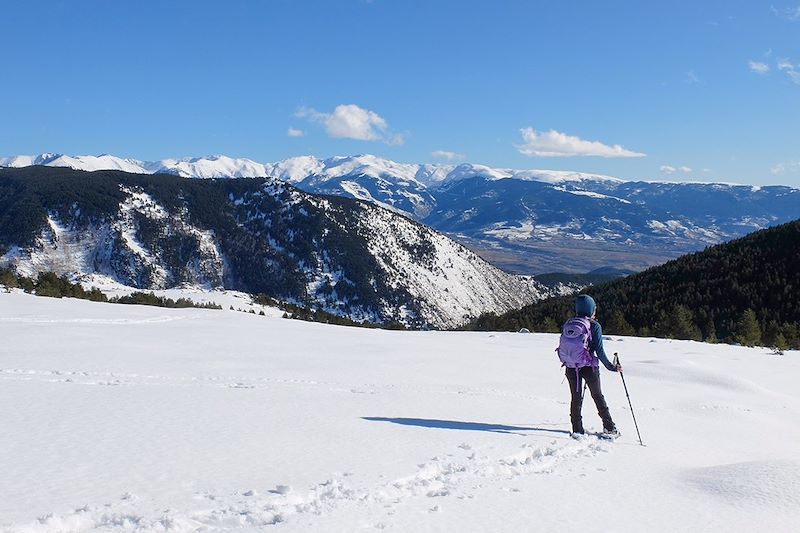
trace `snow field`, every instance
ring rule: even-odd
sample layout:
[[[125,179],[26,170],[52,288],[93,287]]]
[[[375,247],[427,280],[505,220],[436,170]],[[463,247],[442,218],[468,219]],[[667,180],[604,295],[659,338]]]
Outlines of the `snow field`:
[[[800,458],[797,453],[799,401],[795,384],[800,373],[797,351],[778,357],[765,350],[690,342],[611,337],[606,349],[619,352],[646,448],[639,446],[619,376],[603,371],[603,390],[624,437],[612,443],[588,437],[575,441],[568,436],[568,389],[554,354],[556,336],[534,334],[403,332],[337,327],[227,311],[157,308],[41,298],[15,292],[0,294],[0,520],[0,531],[213,531],[220,530],[351,531],[384,529],[399,531],[738,531],[757,527],[791,532],[800,517]],[[587,429],[601,429],[589,399],[583,409]]]

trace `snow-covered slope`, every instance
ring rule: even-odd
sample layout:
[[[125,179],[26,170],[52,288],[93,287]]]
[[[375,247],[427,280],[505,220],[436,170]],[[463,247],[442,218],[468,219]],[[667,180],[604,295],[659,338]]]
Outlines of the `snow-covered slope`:
[[[0,463],[0,531],[9,532],[260,530],[318,532],[371,530],[484,532],[549,531],[794,531],[800,518],[800,458],[798,454],[800,399],[794,392],[800,375],[800,353],[773,356],[768,350],[653,339],[615,338],[605,345],[622,356],[627,384],[646,448],[639,446],[619,376],[603,371],[603,390],[623,436],[614,443],[568,437],[568,389],[553,351],[555,335],[383,331],[336,327],[226,311],[140,307],[0,293],[0,402],[3,406]],[[599,429],[600,422],[590,404],[583,409],[587,428]]]
[[[455,327],[482,313],[489,312],[498,313],[503,308],[515,309],[522,300],[536,301],[556,293],[532,279],[512,275],[497,269],[464,247],[445,236],[434,232],[407,219],[397,216],[386,210],[368,209],[359,212],[358,230],[366,240],[369,251],[376,260],[380,271],[386,274],[389,286],[404,286],[414,302],[419,302],[421,309],[415,312],[408,306],[401,307],[401,313],[419,314],[437,326]]]

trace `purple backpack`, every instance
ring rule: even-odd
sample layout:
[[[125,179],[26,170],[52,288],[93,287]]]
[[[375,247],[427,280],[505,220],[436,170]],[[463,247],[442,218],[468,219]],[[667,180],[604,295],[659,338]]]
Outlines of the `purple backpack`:
[[[592,339],[591,332],[591,324],[589,319],[584,317],[573,317],[567,321],[563,327],[562,332],[557,350],[559,358],[565,367],[577,369],[588,366],[594,366],[595,360],[590,351],[589,346]]]

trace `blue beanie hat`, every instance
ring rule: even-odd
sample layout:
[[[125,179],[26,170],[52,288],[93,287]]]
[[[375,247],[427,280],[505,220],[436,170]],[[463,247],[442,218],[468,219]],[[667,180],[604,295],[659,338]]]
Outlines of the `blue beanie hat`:
[[[577,297],[575,304],[576,315],[579,316],[591,317],[594,312],[596,308],[596,304],[592,297],[586,294],[582,294]]]

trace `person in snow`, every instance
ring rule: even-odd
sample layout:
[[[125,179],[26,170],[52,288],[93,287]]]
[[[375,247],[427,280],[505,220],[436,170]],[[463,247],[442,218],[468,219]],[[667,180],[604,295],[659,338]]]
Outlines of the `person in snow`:
[[[560,357],[566,368],[566,377],[569,383],[571,395],[570,415],[573,434],[584,434],[584,428],[582,419],[583,383],[584,380],[594,401],[603,424],[604,433],[615,436],[619,434],[601,390],[599,361],[611,372],[621,371],[621,366],[613,364],[609,361],[604,350],[601,324],[595,320],[597,305],[591,296],[583,294],[577,297],[575,304],[576,316],[565,324],[558,351]],[[570,348],[570,339],[564,340],[569,335],[573,335],[571,343],[578,348]],[[570,358],[570,350],[576,354]]]

